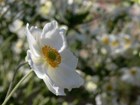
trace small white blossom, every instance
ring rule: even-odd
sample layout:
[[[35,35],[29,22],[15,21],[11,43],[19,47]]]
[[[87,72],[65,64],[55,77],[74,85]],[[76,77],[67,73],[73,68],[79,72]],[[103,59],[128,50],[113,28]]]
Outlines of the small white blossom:
[[[22,52],[24,44],[24,41],[22,39],[18,39],[17,42],[16,42],[12,45],[12,49],[14,53],[19,54]]]
[[[107,52],[108,52],[112,55],[125,54],[123,53],[129,50],[129,49],[133,49],[139,46],[138,45],[138,44],[134,39],[132,35],[125,34],[121,33],[123,34],[112,35],[108,35],[104,34],[100,37],[98,37],[98,39],[105,48],[106,50],[107,48]]]
[[[38,10],[39,14],[43,16],[44,17],[48,16],[48,13],[49,15],[52,11],[52,2],[49,0],[48,0],[44,2]]]
[[[140,68],[138,67],[134,67],[130,68],[126,68],[122,69],[124,73],[123,72],[122,79],[122,80],[126,82],[136,86],[140,86]]]
[[[96,84],[91,76],[87,76],[85,86],[86,90],[90,92],[94,92],[97,88],[97,84]]]
[[[23,22],[20,20],[18,19],[14,21],[9,27],[9,28],[11,32],[15,32],[19,31],[22,26],[23,26]]]

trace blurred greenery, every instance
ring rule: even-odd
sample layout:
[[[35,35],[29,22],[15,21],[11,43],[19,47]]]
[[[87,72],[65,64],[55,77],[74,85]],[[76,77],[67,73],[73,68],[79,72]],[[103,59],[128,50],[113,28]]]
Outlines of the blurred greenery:
[[[140,7],[139,0],[70,0],[39,0],[0,0],[0,103],[2,103],[6,95],[9,85],[11,82],[14,73],[14,69],[21,63],[25,62],[26,51],[28,50],[28,46],[25,33],[25,25],[29,22],[31,26],[33,25],[37,26],[41,28],[48,22],[52,20],[57,20],[60,27],[65,27],[67,30],[66,37],[70,48],[79,59],[77,69],[81,76],[85,79],[85,83],[82,87],[74,89],[70,92],[66,89],[67,96],[64,97],[60,96],[56,96],[50,92],[42,80],[38,79],[35,74],[31,75],[30,79],[26,80],[20,87],[13,95],[8,102],[7,105],[140,105]],[[15,78],[14,85],[31,69],[27,64],[19,69]],[[135,70],[136,74],[131,71]]]

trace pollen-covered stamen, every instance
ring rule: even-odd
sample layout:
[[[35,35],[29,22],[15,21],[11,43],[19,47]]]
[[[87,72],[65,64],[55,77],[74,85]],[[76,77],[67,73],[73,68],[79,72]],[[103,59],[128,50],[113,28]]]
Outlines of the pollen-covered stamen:
[[[56,68],[54,67],[58,67],[58,66],[61,62],[61,57],[57,50],[56,49],[46,45],[46,47],[45,45],[42,49],[42,52],[45,58],[46,62],[50,65],[52,66],[50,67]]]

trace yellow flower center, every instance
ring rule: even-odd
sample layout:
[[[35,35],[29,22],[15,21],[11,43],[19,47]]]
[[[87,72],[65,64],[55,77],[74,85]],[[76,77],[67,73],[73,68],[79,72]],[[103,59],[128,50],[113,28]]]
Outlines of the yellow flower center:
[[[115,41],[112,41],[111,45],[114,47],[118,47],[119,45],[119,41],[117,40],[113,40]]]
[[[130,47],[132,43],[130,38],[126,37],[124,39],[125,43],[125,47],[128,48]]]
[[[107,85],[106,89],[109,91],[113,90],[113,88],[111,84],[110,84],[108,85]]]
[[[107,45],[108,43],[109,45],[109,41],[110,41],[108,37],[109,36],[106,36],[102,38],[102,42]]]
[[[50,65],[52,66],[50,67],[56,68],[54,67],[58,67],[58,66],[61,62],[61,56],[57,50],[56,49],[49,46],[45,46],[43,47],[42,48],[42,52],[45,58],[45,61]]]
[[[134,76],[135,75],[137,74],[137,70],[134,68],[133,67],[130,71],[130,74]]]

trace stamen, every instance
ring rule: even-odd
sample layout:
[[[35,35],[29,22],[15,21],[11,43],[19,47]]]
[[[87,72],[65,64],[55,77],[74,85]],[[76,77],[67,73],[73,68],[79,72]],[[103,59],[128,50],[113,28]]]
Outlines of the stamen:
[[[61,63],[61,56],[57,50],[56,49],[46,45],[46,47],[45,45],[42,49],[42,52],[45,58],[45,61],[52,67],[54,68],[59,66],[58,65]]]

